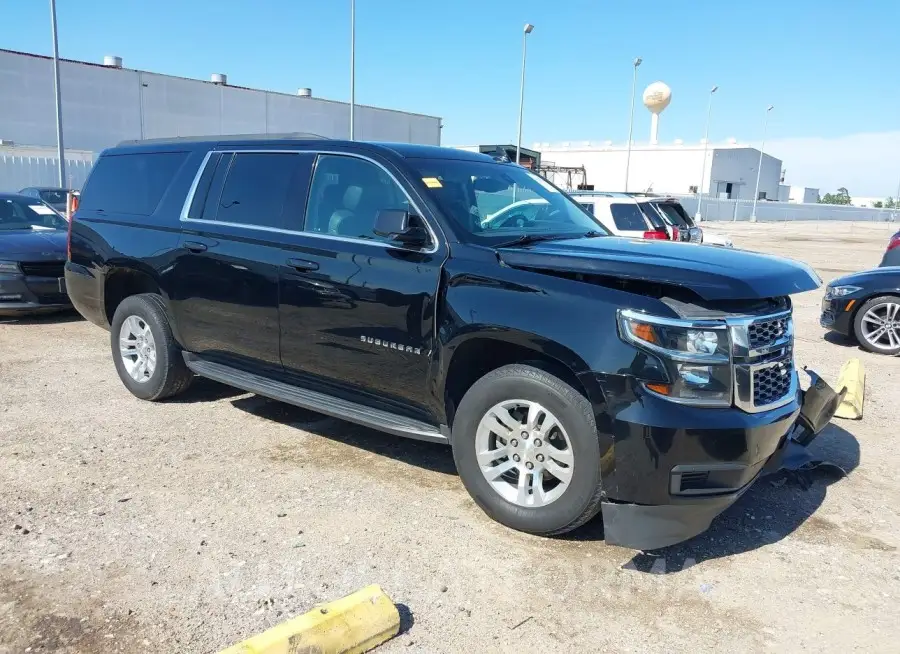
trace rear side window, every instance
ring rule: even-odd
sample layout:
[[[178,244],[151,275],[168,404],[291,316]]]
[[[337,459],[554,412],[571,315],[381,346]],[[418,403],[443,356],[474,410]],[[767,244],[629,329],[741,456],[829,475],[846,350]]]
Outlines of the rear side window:
[[[241,225],[272,227],[281,227],[284,208],[289,198],[289,190],[295,182],[295,177],[304,158],[295,153],[236,153],[226,177],[214,218],[208,198],[203,218]]]
[[[615,223],[618,230],[625,231],[646,231],[646,225],[644,216],[636,204],[626,204],[614,203],[610,205],[610,210]]]
[[[79,209],[85,211],[98,211],[149,216],[155,211],[164,193],[171,183],[187,156],[187,152],[161,152],[103,156],[96,162],[80,200]]]
[[[594,204],[592,203],[579,203],[582,208],[592,215],[594,215]]]

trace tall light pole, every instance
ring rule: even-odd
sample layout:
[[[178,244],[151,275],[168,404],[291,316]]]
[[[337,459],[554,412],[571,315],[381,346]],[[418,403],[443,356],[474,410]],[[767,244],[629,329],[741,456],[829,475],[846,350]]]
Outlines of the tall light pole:
[[[703,190],[705,178],[705,171],[708,147],[709,133],[713,95],[718,90],[718,86],[714,85],[711,89],[709,99],[705,130],[703,156],[702,163],[700,184],[698,187],[698,204],[695,217],[698,222],[702,219],[702,211],[701,213],[703,194]]]
[[[60,87],[59,58],[57,30],[56,4],[55,0],[50,0],[54,72],[55,99],[57,138],[58,163],[59,187],[66,188],[64,149],[62,119],[61,92]]]
[[[516,150],[516,165],[520,164],[521,145],[524,102],[525,75],[526,63],[527,39],[527,35],[533,31],[534,25],[526,23],[523,29],[522,60],[520,94],[519,114],[518,123],[518,132]]]
[[[633,129],[634,111],[636,87],[637,70],[642,62],[642,58],[638,57],[633,60],[633,80],[631,92],[630,118],[629,123],[625,178],[625,192],[628,192],[629,177],[630,159],[633,134]]]
[[[351,60],[350,75],[350,141],[355,140],[355,0],[351,0],[350,4],[351,14],[351,33],[350,56]]]
[[[762,143],[760,150],[759,164],[758,166],[756,184],[753,202],[753,206],[750,221],[755,223],[757,220],[756,211],[759,192],[759,187],[762,163],[766,137],[769,114],[774,107],[773,105],[769,105],[766,110]]]

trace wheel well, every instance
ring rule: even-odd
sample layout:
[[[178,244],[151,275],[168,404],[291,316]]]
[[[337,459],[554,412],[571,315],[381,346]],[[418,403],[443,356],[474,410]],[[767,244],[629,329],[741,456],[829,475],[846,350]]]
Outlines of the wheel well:
[[[160,293],[159,287],[155,280],[144,272],[125,269],[115,271],[108,276],[105,285],[104,296],[105,310],[108,321],[111,325],[117,306],[126,298],[130,296],[145,293]]]
[[[533,365],[555,375],[570,385],[577,391],[588,397],[586,390],[573,371],[563,363],[536,350],[518,344],[487,338],[474,338],[463,343],[455,351],[448,369],[444,392],[448,424],[452,426],[456,408],[469,388],[479,379],[493,370],[516,363]]]

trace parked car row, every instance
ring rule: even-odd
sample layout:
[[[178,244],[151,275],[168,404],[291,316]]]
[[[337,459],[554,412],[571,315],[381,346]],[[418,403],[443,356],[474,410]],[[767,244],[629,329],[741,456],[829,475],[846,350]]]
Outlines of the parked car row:
[[[705,233],[701,227],[697,226],[676,198],[647,193],[621,193],[586,191],[575,191],[570,193],[575,200],[613,234],[625,237],[656,240],[667,240],[679,242],[702,243],[727,247],[734,247],[731,239],[725,236]]]

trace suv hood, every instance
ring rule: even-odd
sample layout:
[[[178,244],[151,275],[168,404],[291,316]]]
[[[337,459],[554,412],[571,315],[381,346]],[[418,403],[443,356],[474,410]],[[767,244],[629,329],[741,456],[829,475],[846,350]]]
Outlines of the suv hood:
[[[0,230],[0,258],[7,258],[19,255],[42,255],[49,256],[59,254],[65,259],[67,239],[67,233],[62,230],[25,229],[21,230]]]
[[[505,248],[498,249],[498,255],[503,263],[512,267],[525,269],[581,273],[626,279],[635,279],[685,287],[706,300],[733,300],[771,298],[812,290],[820,285],[822,279],[806,264],[787,259],[744,251],[661,241],[598,237],[539,242],[527,247]]]

